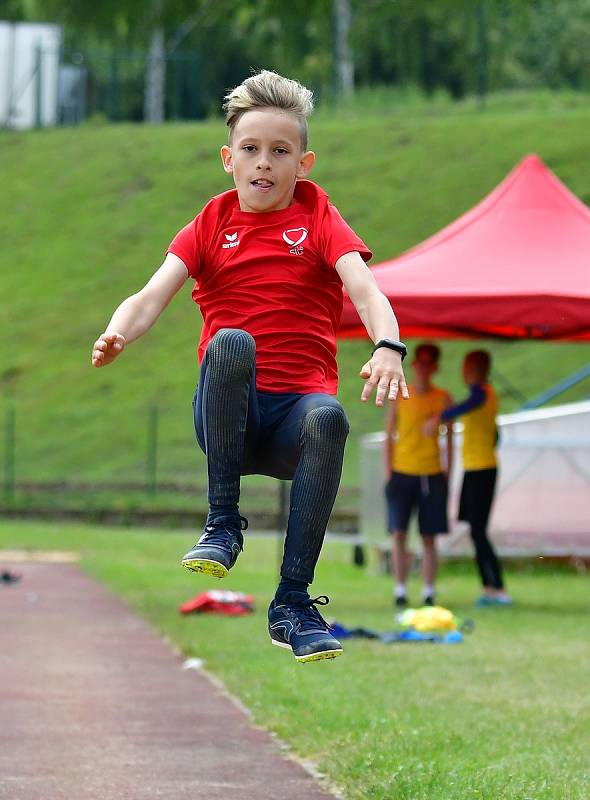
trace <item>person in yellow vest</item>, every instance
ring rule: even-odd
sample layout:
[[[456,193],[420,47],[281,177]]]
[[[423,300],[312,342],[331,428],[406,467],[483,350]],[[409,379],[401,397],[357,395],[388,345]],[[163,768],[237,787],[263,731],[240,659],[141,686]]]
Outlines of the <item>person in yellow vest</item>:
[[[497,440],[496,416],[497,410],[497,400],[495,391],[488,381],[492,358],[487,350],[477,350],[468,353],[464,358],[463,369],[463,378],[470,391],[466,400],[445,410],[424,426],[425,434],[437,429],[440,423],[447,423],[461,416],[464,427],[463,438],[463,459],[464,473],[458,518],[469,523],[471,536],[475,549],[476,560],[483,586],[483,593],[477,601],[477,605],[509,605],[512,601],[505,589],[501,565],[487,534],[487,526],[494,496],[497,474],[496,446]]]
[[[452,455],[452,425],[447,425],[448,435],[447,464],[442,464],[438,436],[438,427],[431,433],[425,434],[423,428],[428,419],[439,416],[453,402],[448,392],[432,384],[432,377],[438,369],[440,350],[436,345],[423,343],[416,348],[413,364],[414,381],[409,388],[409,399],[390,404],[387,415],[385,459],[387,483],[385,489],[388,513],[388,529],[393,538],[393,562],[395,579],[394,598],[396,607],[404,607],[407,603],[406,583],[409,569],[409,555],[406,547],[407,531],[411,515],[417,510],[419,528],[423,544],[422,576],[423,580],[422,598],[425,605],[434,605],[437,564],[436,535],[448,533],[447,510],[447,481]]]

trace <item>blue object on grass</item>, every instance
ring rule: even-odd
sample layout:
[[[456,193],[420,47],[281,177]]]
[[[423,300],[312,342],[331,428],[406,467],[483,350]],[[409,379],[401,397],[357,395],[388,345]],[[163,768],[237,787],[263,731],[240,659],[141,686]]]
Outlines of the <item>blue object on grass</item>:
[[[347,628],[335,621],[330,621],[330,628],[332,633],[336,638],[340,639],[351,638],[351,631]]]
[[[380,634],[370,629],[360,627],[349,629],[342,625],[336,621],[330,621],[330,628],[333,635],[339,639],[352,638],[381,639]]]
[[[380,638],[382,642],[388,644],[393,643],[416,642],[424,642],[436,644],[453,644],[462,643],[464,640],[463,634],[459,631],[450,631],[443,635],[432,632],[420,632],[412,628],[401,631],[394,631],[383,634]]]
[[[411,627],[400,631],[392,631],[381,634],[366,628],[357,628],[349,629],[334,620],[330,625],[331,631],[339,640],[349,638],[362,638],[378,640],[385,644],[389,644],[399,642],[425,642],[437,644],[455,644],[464,642],[464,635],[458,630],[452,631],[442,634],[431,632],[420,632]]]

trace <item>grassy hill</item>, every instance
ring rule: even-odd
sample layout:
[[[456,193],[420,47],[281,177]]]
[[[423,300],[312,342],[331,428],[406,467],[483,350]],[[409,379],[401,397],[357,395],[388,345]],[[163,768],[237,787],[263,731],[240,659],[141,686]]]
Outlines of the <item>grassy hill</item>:
[[[202,124],[96,126],[23,133],[0,132],[0,231],[4,245],[0,253],[1,326],[0,407],[16,406],[18,480],[126,481],[144,477],[148,407],[159,407],[159,477],[171,481],[203,480],[204,462],[192,438],[191,399],[197,376],[195,349],[201,322],[191,301],[189,283],[150,334],[132,346],[118,363],[102,371],[90,369],[90,346],[120,300],[140,287],[160,262],[171,237],[212,195],[230,187],[216,154],[226,135],[221,121]],[[376,261],[395,255],[429,235],[482,198],[526,152],[538,152],[581,199],[590,204],[590,163],[587,157],[590,106],[502,109],[492,106],[486,111],[397,114],[319,114],[311,129],[311,142],[319,157],[313,177],[324,186],[350,223],[374,249]],[[527,397],[535,394],[589,360],[584,345],[529,343],[492,343],[498,369]],[[382,413],[357,401],[361,384],[356,375],[368,352],[368,341],[342,342],[340,347],[341,396],[351,419],[351,430],[344,477],[347,486],[357,483],[358,437],[382,426]],[[459,364],[470,342],[445,343],[440,383],[460,393]],[[502,389],[502,410],[514,409],[519,403]],[[565,399],[579,399],[589,391],[582,386]]]

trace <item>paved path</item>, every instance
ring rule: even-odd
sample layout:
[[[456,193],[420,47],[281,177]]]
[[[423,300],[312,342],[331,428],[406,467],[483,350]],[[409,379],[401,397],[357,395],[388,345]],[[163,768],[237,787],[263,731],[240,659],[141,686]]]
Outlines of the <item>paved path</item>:
[[[19,584],[0,586],[0,799],[11,800],[185,800],[326,800],[330,797],[299,764],[282,756],[276,742],[268,734],[252,726],[244,713],[202,674],[181,669],[182,659],[122,602],[71,564],[26,563],[12,566],[25,577]]]

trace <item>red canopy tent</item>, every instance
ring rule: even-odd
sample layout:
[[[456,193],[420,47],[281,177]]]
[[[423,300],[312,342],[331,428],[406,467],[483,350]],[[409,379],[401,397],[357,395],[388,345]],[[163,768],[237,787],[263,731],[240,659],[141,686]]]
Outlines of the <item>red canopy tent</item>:
[[[537,155],[529,155],[479,204],[433,236],[394,259],[376,265],[372,270],[381,289],[390,300],[399,320],[402,336],[461,337],[485,336],[519,338],[590,340],[590,211],[546,166]],[[340,334],[344,337],[366,336],[366,332],[349,298],[345,297]]]

